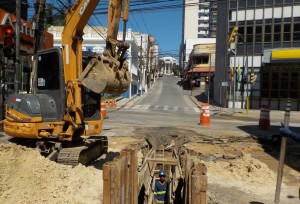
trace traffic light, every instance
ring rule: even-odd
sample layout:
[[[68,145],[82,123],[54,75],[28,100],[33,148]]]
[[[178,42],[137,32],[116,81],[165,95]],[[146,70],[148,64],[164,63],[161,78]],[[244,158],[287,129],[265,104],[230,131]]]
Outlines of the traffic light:
[[[3,42],[3,51],[4,57],[12,58],[14,56],[15,50],[15,33],[13,28],[10,24],[6,24],[5,26],[4,24],[3,31],[4,35]]]
[[[210,77],[206,76],[205,81],[207,84],[209,82],[209,78]]]
[[[234,26],[232,30],[229,38],[228,43],[229,44],[235,41],[235,36],[237,35],[238,31],[238,26]]]
[[[250,74],[250,83],[253,84],[254,84],[255,80],[254,77],[254,73],[252,71]]]

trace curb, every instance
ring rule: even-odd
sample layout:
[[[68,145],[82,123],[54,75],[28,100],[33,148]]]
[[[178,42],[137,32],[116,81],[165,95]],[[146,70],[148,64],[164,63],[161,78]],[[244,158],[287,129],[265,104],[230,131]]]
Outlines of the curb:
[[[193,96],[189,96],[189,97],[195,104],[197,106],[201,109],[201,105],[197,99]]]
[[[125,97],[121,96],[114,99],[117,101],[119,101],[123,99]]]

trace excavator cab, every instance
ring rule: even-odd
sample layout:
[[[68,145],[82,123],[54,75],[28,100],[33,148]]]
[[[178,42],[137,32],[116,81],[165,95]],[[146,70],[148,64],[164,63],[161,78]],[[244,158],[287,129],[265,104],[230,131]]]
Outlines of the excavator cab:
[[[56,107],[56,112],[55,121],[62,121],[65,111],[65,107],[66,107],[65,103],[66,97],[65,88],[63,67],[61,50],[57,48],[37,52],[36,61],[36,72],[34,77],[33,86],[33,93],[37,95],[37,96],[44,95],[48,97],[53,99],[53,103]],[[47,121],[47,115],[42,113],[43,121]],[[49,109],[41,107],[41,110]],[[41,106],[44,106],[44,103],[40,103]]]
[[[39,51],[37,54],[36,66],[37,70],[36,76],[34,80],[34,86],[35,88],[34,93],[39,94],[44,94],[48,95],[54,99],[56,105],[57,113],[56,117],[58,121],[62,120],[65,112],[66,102],[66,92],[64,75],[64,71],[63,67],[61,50],[58,48],[54,48],[49,50]],[[93,92],[87,88],[82,87],[82,104],[83,116],[84,120],[97,120],[101,119],[100,112],[100,100],[101,95]]]

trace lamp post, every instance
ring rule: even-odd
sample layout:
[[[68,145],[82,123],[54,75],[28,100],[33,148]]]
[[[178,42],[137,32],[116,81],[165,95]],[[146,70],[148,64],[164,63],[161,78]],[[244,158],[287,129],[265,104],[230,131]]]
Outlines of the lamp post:
[[[192,71],[191,84],[191,96],[193,96],[193,92],[192,94],[193,88],[193,68],[192,66]]]
[[[246,50],[245,48],[246,54],[246,58],[244,66],[243,77],[245,73],[245,70],[248,74],[248,47],[246,42],[242,35],[238,33],[237,36],[240,37],[240,38],[245,46]],[[249,104],[248,87],[248,78],[247,76],[246,85],[246,109],[248,115]],[[243,98],[243,94],[242,92],[242,96]],[[253,67],[252,68],[253,70]]]

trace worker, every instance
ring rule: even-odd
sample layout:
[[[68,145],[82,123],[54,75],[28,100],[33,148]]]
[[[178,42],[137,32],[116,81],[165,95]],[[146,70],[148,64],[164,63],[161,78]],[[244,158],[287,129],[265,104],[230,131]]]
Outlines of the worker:
[[[165,170],[161,169],[159,172],[159,180],[158,180],[155,182],[154,197],[157,201],[164,201],[166,204],[167,200],[167,197],[168,183],[166,180],[166,174]]]

